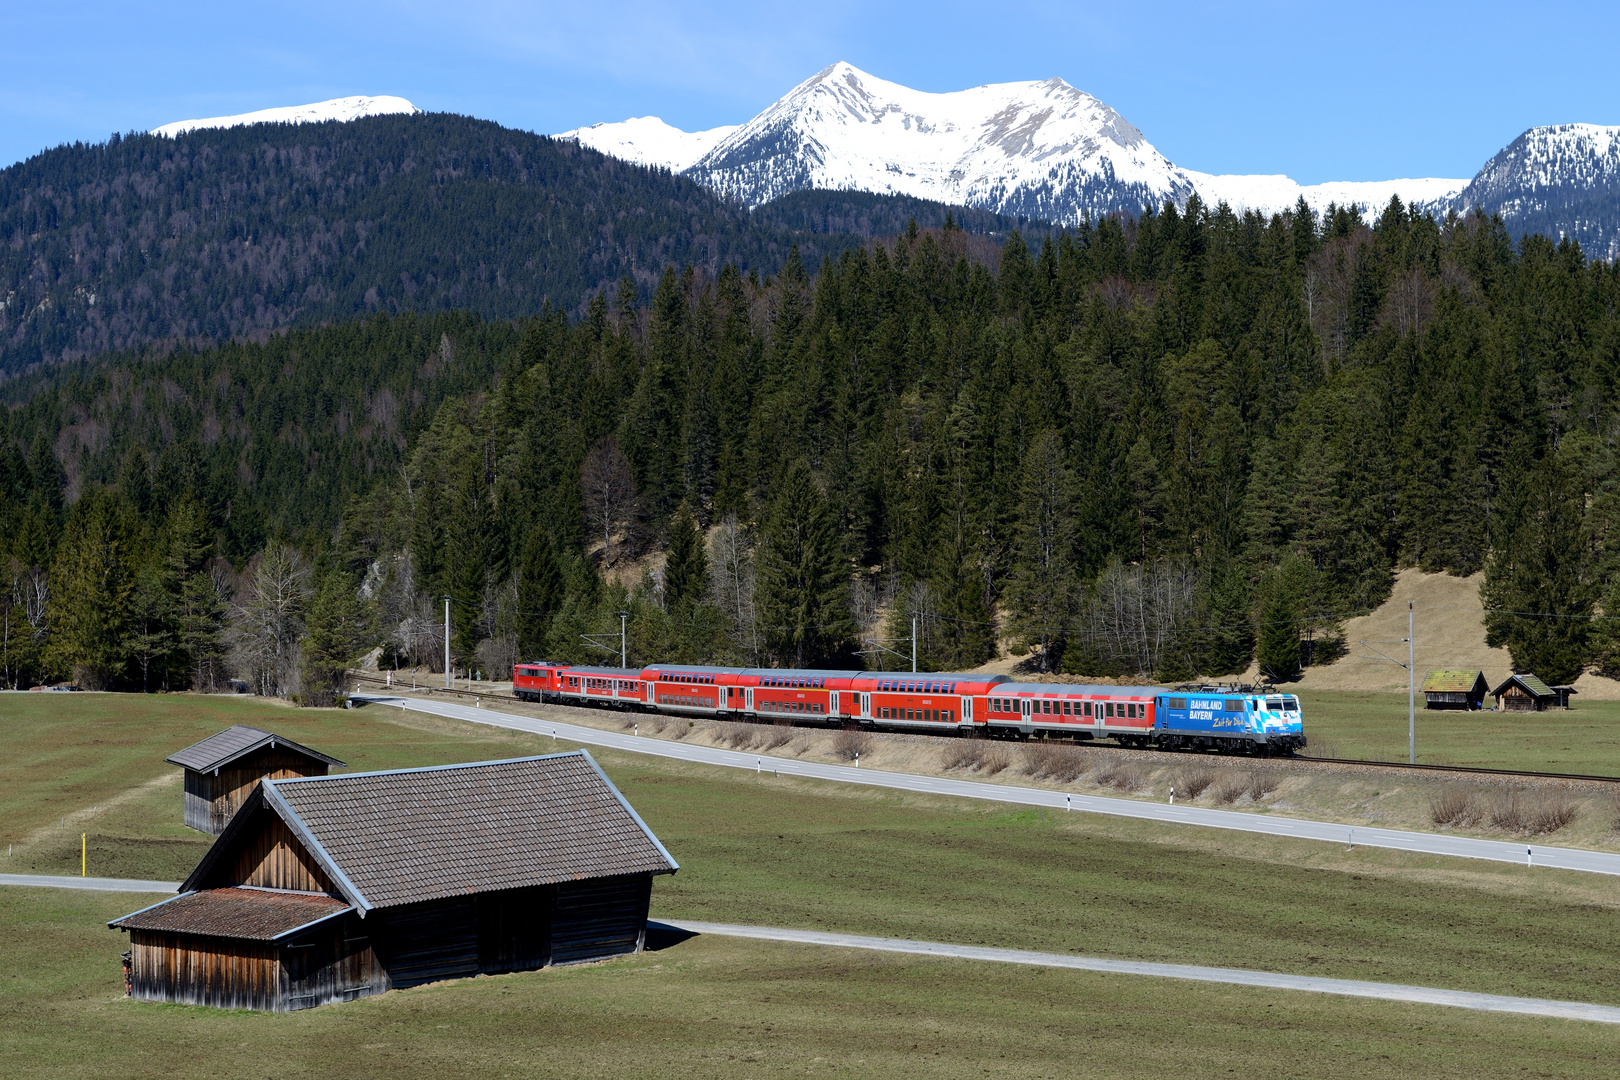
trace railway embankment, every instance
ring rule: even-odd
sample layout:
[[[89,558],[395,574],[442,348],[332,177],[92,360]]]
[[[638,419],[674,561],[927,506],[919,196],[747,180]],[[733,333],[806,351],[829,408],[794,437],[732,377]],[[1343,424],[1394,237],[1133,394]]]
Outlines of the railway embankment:
[[[1389,764],[1313,760],[1309,758],[1256,758],[1130,750],[1105,744],[977,739],[670,717],[659,714],[520,702],[502,690],[422,689],[413,693],[470,705],[481,701],[504,712],[659,739],[827,764],[854,764],[887,771],[1157,802],[1180,804],[1261,814],[1303,817],[1355,827],[1386,828],[1620,852],[1620,782],[1519,773],[1441,772]],[[411,695],[396,684],[390,692]]]

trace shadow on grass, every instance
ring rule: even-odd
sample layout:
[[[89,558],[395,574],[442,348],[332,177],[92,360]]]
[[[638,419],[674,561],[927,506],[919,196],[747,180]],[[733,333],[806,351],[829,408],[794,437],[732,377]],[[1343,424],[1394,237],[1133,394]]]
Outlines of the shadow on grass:
[[[644,951],[649,952],[661,951],[678,945],[699,935],[694,932],[653,921],[648,921],[646,928]]]

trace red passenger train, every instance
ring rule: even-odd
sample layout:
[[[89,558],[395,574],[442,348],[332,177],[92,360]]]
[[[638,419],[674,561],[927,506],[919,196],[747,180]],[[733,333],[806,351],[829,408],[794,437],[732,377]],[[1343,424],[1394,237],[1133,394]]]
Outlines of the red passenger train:
[[[1004,675],[765,669],[658,664],[639,669],[575,666],[537,662],[515,665],[514,694],[524,701],[613,706],[708,718],[771,721],[785,718],[800,723],[939,732],[973,731],[1018,737],[1040,733],[1071,736],[1079,740],[1110,738],[1126,746],[1152,746],[1156,696],[1167,692],[1158,687],[1019,683]]]

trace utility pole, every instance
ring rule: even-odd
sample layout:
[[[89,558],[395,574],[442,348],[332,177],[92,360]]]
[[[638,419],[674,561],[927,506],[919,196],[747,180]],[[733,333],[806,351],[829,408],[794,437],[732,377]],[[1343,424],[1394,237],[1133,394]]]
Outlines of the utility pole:
[[[452,682],[450,662],[450,598],[447,594],[444,598],[444,652],[445,686],[447,690],[452,688]]]
[[[912,673],[917,673],[917,616],[915,612],[911,615],[911,669]]]
[[[627,667],[627,612],[622,611],[619,613],[621,620],[621,668]]]
[[[1368,642],[1364,641],[1357,642],[1375,655],[1364,658],[1389,661],[1407,669],[1409,678],[1409,764],[1416,764],[1415,733],[1415,602],[1408,601],[1409,619],[1408,636],[1399,642],[1387,641]],[[1393,644],[1404,643],[1408,645],[1408,660],[1403,663],[1372,647],[1377,644]]]

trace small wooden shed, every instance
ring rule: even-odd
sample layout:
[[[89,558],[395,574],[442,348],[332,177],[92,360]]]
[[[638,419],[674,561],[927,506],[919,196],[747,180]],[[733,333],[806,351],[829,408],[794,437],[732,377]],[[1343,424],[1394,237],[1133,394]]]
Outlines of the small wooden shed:
[[[1572,686],[1551,687],[1533,674],[1514,674],[1491,692],[1498,702],[1498,707],[1506,711],[1545,711],[1552,708],[1569,708],[1569,696],[1576,692]]]
[[[184,768],[184,824],[211,835],[219,835],[261,780],[328,775],[330,767],[343,767],[345,763],[278,735],[249,726],[235,725],[170,756],[166,761]]]
[[[1466,670],[1437,669],[1427,672],[1420,689],[1425,696],[1425,709],[1480,710],[1489,687],[1482,670]]]
[[[679,867],[589,755],[583,750],[534,758],[304,779],[269,779],[259,785],[174,898],[108,923],[131,934],[124,972],[129,994],[136,999],[289,1012],[443,979],[533,969],[639,952],[644,946],[652,876],[674,873]]]

